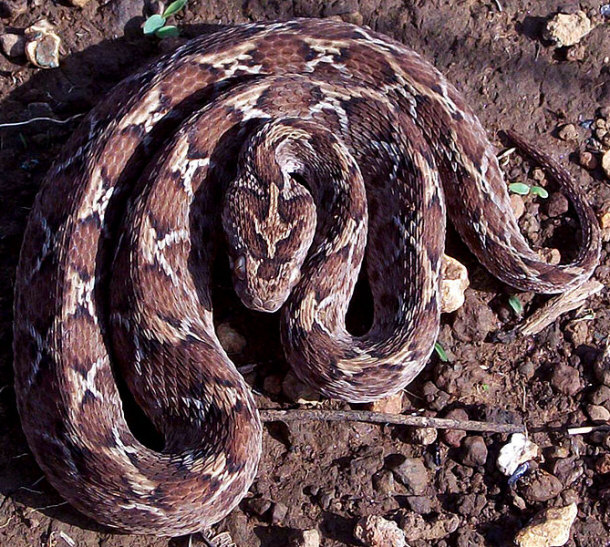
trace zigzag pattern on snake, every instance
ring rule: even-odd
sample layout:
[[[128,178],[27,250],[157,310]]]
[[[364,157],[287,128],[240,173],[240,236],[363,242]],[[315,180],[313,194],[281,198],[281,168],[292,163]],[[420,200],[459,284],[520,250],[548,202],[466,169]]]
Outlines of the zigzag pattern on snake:
[[[562,291],[586,281],[598,261],[600,237],[594,214],[563,170],[552,162],[546,165],[570,197],[581,222],[581,251],[571,264],[552,266],[543,262],[519,233],[495,153],[475,115],[440,73],[403,45],[367,29],[332,21],[302,20],[235,26],[192,41],[121,84],[87,116],[44,181],[29,218],[16,278],[14,348],[17,404],[29,445],[51,484],[76,508],[102,523],[131,532],[179,535],[200,530],[220,520],[241,500],[254,478],[261,449],[261,425],[250,391],[220,345],[214,330],[210,292],[210,263],[224,237],[237,292],[247,306],[266,311],[282,310],[281,336],[287,359],[298,376],[325,395],[351,401],[371,401],[400,390],[420,372],[432,350],[439,326],[439,271],[445,236],[445,209],[464,241],[492,274],[517,288],[549,293]],[[159,453],[139,444],[126,424],[111,364],[123,375],[136,400],[166,441]],[[345,315],[363,257],[374,301],[374,322],[369,332],[356,338],[345,328]]]

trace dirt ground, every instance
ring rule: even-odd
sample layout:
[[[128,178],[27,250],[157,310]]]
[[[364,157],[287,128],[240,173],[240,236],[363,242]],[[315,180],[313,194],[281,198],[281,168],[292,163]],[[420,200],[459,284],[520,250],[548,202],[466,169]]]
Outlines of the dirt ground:
[[[584,308],[565,315],[534,337],[494,343],[493,332],[509,330],[518,320],[507,301],[513,291],[489,276],[450,230],[447,251],[467,266],[471,282],[463,308],[443,317],[440,340],[451,361],[444,364],[435,354],[423,373],[404,393],[404,408],[431,416],[453,415],[503,423],[525,423],[543,455],[513,487],[494,465],[506,435],[415,432],[403,427],[356,423],[275,423],[265,426],[263,455],[257,479],[248,496],[209,536],[227,530],[238,547],[299,545],[299,531],[318,529],[323,547],[361,545],[352,533],[359,517],[378,514],[404,524],[409,544],[445,546],[511,545],[514,536],[540,509],[577,502],[578,514],[567,545],[598,546],[607,544],[610,531],[610,432],[567,436],[563,427],[591,423],[591,416],[609,416],[610,390],[593,371],[604,347],[610,322],[607,290],[593,297]],[[387,0],[333,1],[192,0],[176,19],[185,36],[193,36],[210,25],[304,16],[361,15],[364,24],[404,42],[436,65],[463,93],[500,149],[505,148],[497,131],[514,127],[560,160],[584,188],[597,211],[609,211],[610,185],[599,170],[585,171],[575,161],[592,134],[588,124],[600,107],[610,106],[610,24],[602,18],[598,1]],[[46,70],[0,56],[0,448],[0,546],[170,546],[204,545],[201,535],[170,540],[114,534],[70,509],[46,482],[28,450],[16,412],[11,361],[12,284],[27,214],[42,178],[77,122],[58,124],[39,122],[10,128],[2,125],[42,116],[65,119],[88,111],[118,81],[176,43],[142,37],[144,0],[91,0],[83,9],[47,0],[0,1],[3,32],[24,28],[46,16],[62,40],[60,69]],[[247,380],[256,388],[259,408],[294,408],[284,377],[288,371],[279,344],[277,319],[246,312],[231,295],[230,286],[219,280],[219,325],[242,336],[246,343],[233,356],[239,365],[248,365]],[[551,185],[547,200],[526,196],[520,225],[535,245],[557,247],[565,258],[575,249],[575,220]],[[560,9],[569,13],[581,7],[599,24],[575,49],[558,49],[541,37],[545,20]],[[506,168],[509,180],[536,184],[531,164],[514,158]],[[610,244],[605,242],[596,278],[606,285],[610,279]],[[518,295],[527,316],[546,299],[523,292]],[[558,139],[558,128],[567,123],[576,124],[573,140]],[[320,408],[348,409],[349,405],[324,400]],[[437,534],[423,535],[435,523]],[[13,10],[21,4],[28,8],[21,14]],[[365,321],[355,312],[353,322]]]

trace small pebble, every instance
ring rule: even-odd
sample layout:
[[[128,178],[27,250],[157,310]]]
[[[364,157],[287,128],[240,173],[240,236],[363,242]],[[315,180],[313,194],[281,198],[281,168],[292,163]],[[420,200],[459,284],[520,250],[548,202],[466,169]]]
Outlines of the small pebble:
[[[566,544],[569,540],[571,527],[577,515],[578,511],[576,502],[564,507],[547,509],[538,513],[526,527],[517,533],[515,540],[516,544],[520,547],[560,547]]]
[[[528,484],[524,489],[523,494],[526,500],[531,503],[545,502],[555,497],[561,493],[563,487],[561,481],[553,475],[543,470],[537,470],[532,474]]]
[[[496,462],[498,468],[505,476],[511,476],[515,473],[519,466],[536,458],[540,455],[540,450],[538,446],[531,441],[523,433],[516,433],[511,435],[509,442],[500,449]]]
[[[469,285],[468,273],[466,268],[458,260],[443,254],[441,266],[441,280],[440,284],[441,300],[441,313],[451,313],[459,309],[464,303],[464,293]]]
[[[547,213],[549,217],[556,217],[560,216],[564,214],[568,211],[569,205],[569,201],[563,194],[559,193],[552,193],[547,202]]]
[[[600,383],[610,387],[610,356],[604,355],[596,361],[593,368],[595,377]]]
[[[459,447],[463,438],[468,434],[464,430],[448,429],[442,432],[443,440],[449,445],[455,447]],[[462,421],[465,421],[469,420],[469,416],[465,410],[460,408],[456,408],[448,412],[445,416],[445,418]]]
[[[586,410],[589,417],[593,422],[601,423],[605,423],[610,422],[610,411],[603,406],[599,405],[588,405]]]
[[[488,454],[488,450],[482,436],[470,436],[463,439],[462,443],[461,462],[470,467],[476,467],[484,465],[487,459]]]
[[[381,494],[386,495],[390,495],[394,493],[395,487],[394,476],[390,470],[384,469],[374,474],[372,478],[373,484],[374,489]]]
[[[524,379],[528,380],[532,379],[535,373],[536,369],[535,365],[530,361],[528,360],[519,365],[518,370],[520,374],[524,377]]]
[[[245,505],[248,511],[258,516],[262,516],[271,508],[272,502],[267,499],[258,497],[260,498],[253,498],[245,500]]]
[[[14,58],[23,57],[25,54],[25,40],[24,36],[10,33],[6,33],[1,35],[0,36],[0,47],[5,55],[10,58]]]
[[[610,402],[610,386],[602,385],[596,389],[591,393],[589,398],[592,404],[597,405],[604,405],[604,403]]]
[[[579,162],[582,167],[588,170],[594,170],[598,165],[598,161],[596,156],[592,152],[584,150],[579,151]]]
[[[438,505],[435,498],[428,496],[407,496],[406,499],[408,505],[411,510],[418,514],[429,514],[438,509]]]
[[[315,529],[311,529],[309,530],[303,530],[298,532],[297,537],[294,538],[291,543],[291,547],[320,547],[320,533]]]
[[[607,106],[600,107],[598,111],[598,115],[607,122],[609,122],[610,120],[610,105],[605,105]]]
[[[370,403],[366,406],[370,411],[391,414],[401,414],[404,409],[404,393],[402,390],[389,396]]]
[[[390,521],[380,516],[371,515],[371,516],[361,518],[356,525],[353,535],[367,547],[406,547],[405,535],[394,521]]]
[[[558,131],[558,136],[561,140],[566,141],[576,141],[578,138],[578,133],[575,125],[570,123],[571,124],[566,124],[560,127]]]
[[[542,248],[537,250],[537,254],[546,262],[551,265],[556,265],[560,263],[561,259],[561,255],[558,249],[552,248]]]
[[[601,474],[605,474],[610,473],[610,453],[606,453],[599,456],[595,464],[595,469],[597,473]]]
[[[287,514],[288,510],[287,506],[280,502],[273,503],[271,510],[271,523],[276,525],[282,523],[285,518]]]
[[[540,167],[535,167],[532,171],[532,178],[535,180],[539,183],[545,182],[546,180],[546,174],[543,169],[539,168]]]
[[[73,6],[82,8],[83,7],[91,0],[68,0],[69,3]]]
[[[545,39],[555,43],[557,47],[573,46],[577,43],[592,30],[592,26],[591,22],[584,11],[579,11],[569,14],[562,13],[558,13],[548,21],[544,30],[543,35]]]
[[[415,458],[408,458],[403,462],[392,470],[396,478],[400,482],[404,485],[411,494],[418,495],[422,495],[427,489],[429,482],[428,470],[421,459]]]
[[[515,194],[510,194],[510,200],[511,206],[516,218],[518,219],[524,214],[525,210],[525,205],[522,196]]]
[[[438,434],[437,430],[434,428],[427,428],[424,427],[420,428],[412,428],[410,435],[411,441],[415,444],[426,446],[433,444],[437,440]]]
[[[0,3],[0,17],[12,19],[26,12],[28,8],[27,0],[2,0]]]

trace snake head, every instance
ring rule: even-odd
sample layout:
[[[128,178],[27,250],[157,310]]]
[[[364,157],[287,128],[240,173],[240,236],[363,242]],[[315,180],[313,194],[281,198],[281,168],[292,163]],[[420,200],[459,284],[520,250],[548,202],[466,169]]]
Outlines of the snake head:
[[[293,176],[294,163],[269,150],[261,150],[268,135],[264,133],[254,143],[250,142],[246,153],[242,153],[238,166],[238,173],[227,189],[222,216],[235,290],[245,306],[258,311],[275,312],[281,307],[300,278],[300,271],[314,236],[316,224],[316,208],[311,194],[298,177]]]

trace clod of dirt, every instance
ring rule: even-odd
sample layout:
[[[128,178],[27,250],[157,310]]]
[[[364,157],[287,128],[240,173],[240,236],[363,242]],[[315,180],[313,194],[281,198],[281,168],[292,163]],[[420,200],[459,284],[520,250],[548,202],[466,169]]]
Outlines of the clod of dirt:
[[[449,445],[455,447],[459,447],[463,438],[468,434],[462,430],[457,430],[450,429],[443,431],[442,435],[445,442]],[[461,421],[465,421],[469,420],[469,416],[465,410],[460,408],[456,408],[448,412],[445,416],[445,418]]]
[[[563,194],[559,193],[553,193],[550,197],[546,203],[547,207],[547,215],[552,218],[560,216],[564,214],[568,211],[569,205],[569,201]]]
[[[407,496],[406,500],[409,507],[412,511],[418,514],[430,514],[435,511],[439,508],[438,500],[432,496]]]
[[[246,509],[251,513],[256,515],[260,517],[264,515],[271,508],[272,502],[266,498],[259,497],[246,500],[245,505]]]
[[[228,323],[222,323],[217,326],[216,331],[219,341],[224,350],[229,354],[241,354],[247,345],[247,340]]]
[[[471,437],[466,437],[462,442],[461,462],[469,467],[477,467],[481,465],[484,465],[487,460],[487,447],[482,437],[476,435]]]
[[[529,476],[529,480],[523,491],[523,495],[530,504],[547,501],[557,496],[562,490],[562,483],[557,477],[543,470],[536,470]]]
[[[570,535],[570,529],[577,515],[577,507],[576,503],[571,503],[570,505],[559,508],[551,508],[538,513],[527,527],[521,530],[516,536],[515,541],[520,547],[559,547],[564,545],[568,542]]]
[[[537,458],[540,453],[539,447],[531,441],[522,433],[516,433],[510,436],[510,441],[500,449],[496,463],[499,470],[506,476],[511,476],[521,464]]]
[[[422,495],[427,489],[429,482],[428,470],[421,459],[417,458],[407,458],[399,465],[394,468],[393,472],[396,478],[400,482],[406,487],[410,494],[417,495]]]
[[[400,391],[397,393],[373,402],[367,404],[367,408],[372,411],[391,414],[401,414],[404,408],[404,392]]]
[[[600,456],[597,460],[595,464],[595,469],[597,473],[601,474],[605,474],[610,473],[610,454],[607,453]]]
[[[59,65],[59,48],[62,40],[53,31],[53,27],[46,19],[42,19],[25,30],[24,34],[26,39],[25,52],[27,59],[34,65],[40,68],[57,68]]]
[[[299,404],[312,404],[316,405],[320,404],[320,396],[311,388],[300,381],[292,371],[289,371],[286,375],[282,383],[282,390],[285,396],[290,400]]]
[[[6,33],[1,35],[0,36],[0,47],[5,55],[11,59],[25,56],[25,45],[26,41],[24,36],[11,33]]]
[[[477,293],[468,294],[464,304],[458,312],[453,325],[453,333],[454,337],[463,342],[470,342],[483,341],[490,332],[498,329],[498,319],[488,305]]]
[[[394,476],[390,470],[383,469],[373,475],[373,487],[375,491],[381,494],[385,495],[389,495],[394,494],[395,488]]]
[[[403,512],[400,519],[400,525],[404,533],[407,540],[413,542],[422,540],[429,541],[441,539],[451,534],[456,531],[460,523],[460,519],[457,515],[450,513],[439,514],[433,521],[427,522],[424,518],[417,514],[409,512]]]
[[[602,230],[602,241],[610,241],[610,203],[605,203],[602,208],[599,215],[599,224]]]
[[[603,155],[601,162],[602,168],[606,177],[610,180],[610,150],[606,150]]]
[[[551,386],[561,393],[570,396],[574,395],[584,388],[578,369],[565,364],[559,364],[555,366],[550,380]]]
[[[572,46],[580,42],[580,40],[590,32],[593,28],[591,22],[584,11],[578,11],[572,14],[558,13],[549,20],[543,33],[544,38],[554,43],[559,47]]]
[[[406,547],[405,535],[395,522],[387,520],[380,516],[371,515],[363,518],[358,521],[354,530],[354,536],[362,542],[366,547]]]
[[[447,255],[443,255],[441,269],[441,281],[440,285],[441,299],[441,313],[451,313],[459,309],[464,303],[464,292],[469,285],[468,273],[466,268],[459,262],[455,259]]]
[[[28,8],[27,0],[2,0],[0,3],[0,17],[12,19],[26,12]]]

